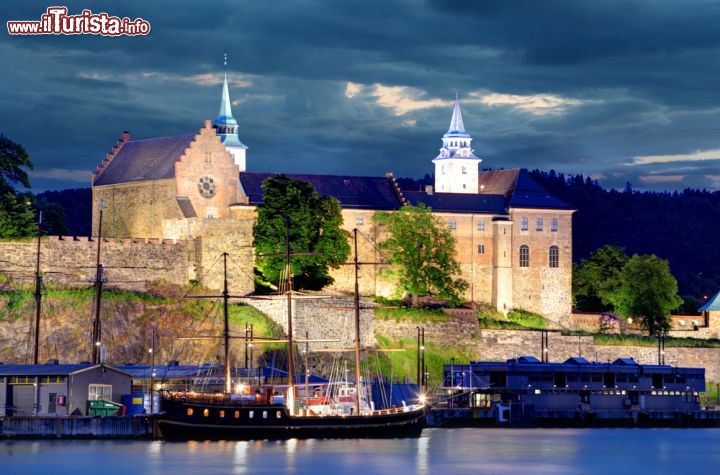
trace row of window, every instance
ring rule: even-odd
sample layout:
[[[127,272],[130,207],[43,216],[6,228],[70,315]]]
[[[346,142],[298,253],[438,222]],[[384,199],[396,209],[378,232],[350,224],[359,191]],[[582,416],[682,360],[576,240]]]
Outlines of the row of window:
[[[202,412],[203,417],[210,417],[210,410],[206,407]],[[217,415],[221,418],[225,418],[226,412],[225,410],[219,410]],[[187,416],[194,416],[194,408],[187,408]],[[256,412],[252,410],[247,412],[248,418],[253,419]],[[241,411],[237,410],[234,413],[234,419],[240,419],[241,415]],[[267,420],[268,416],[268,411],[262,411],[262,418]],[[276,418],[281,420],[282,416],[281,411],[276,411]]]
[[[521,245],[519,249],[519,267],[530,267],[530,251],[528,245]],[[559,268],[559,248],[554,245],[549,247],[548,254],[548,266],[551,268]]]
[[[554,217],[551,219],[550,232],[557,232],[558,228],[558,219]],[[476,222],[476,229],[479,231],[485,231],[486,227],[486,223],[483,219]],[[521,217],[521,231],[528,231],[528,217]],[[448,225],[449,229],[454,230],[457,228],[457,222],[456,218],[449,218]],[[543,218],[536,218],[536,231],[543,231]],[[355,215],[355,225],[364,225],[364,215]]]
[[[44,384],[53,384],[62,383],[66,382],[66,376],[41,376],[37,378],[37,382]],[[14,376],[9,378],[9,384],[33,384],[36,382],[36,377],[32,376]]]
[[[537,217],[535,220],[535,230],[540,232],[544,230],[544,219],[541,217]],[[550,232],[558,232],[558,218],[552,216],[550,224]],[[529,217],[521,217],[521,231],[529,231]]]

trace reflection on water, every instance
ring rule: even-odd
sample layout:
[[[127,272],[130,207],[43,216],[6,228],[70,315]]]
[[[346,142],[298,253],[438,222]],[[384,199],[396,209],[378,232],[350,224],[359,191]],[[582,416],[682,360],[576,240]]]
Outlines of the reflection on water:
[[[366,473],[370,475],[415,473],[422,474],[450,473],[513,474],[635,474],[714,473],[720,463],[720,430],[702,429],[556,429],[434,429],[425,431],[420,439],[368,440],[312,440],[213,442],[51,441],[0,441],[0,474],[17,475],[33,474],[72,475],[186,474],[191,475],[311,473],[320,474]]]

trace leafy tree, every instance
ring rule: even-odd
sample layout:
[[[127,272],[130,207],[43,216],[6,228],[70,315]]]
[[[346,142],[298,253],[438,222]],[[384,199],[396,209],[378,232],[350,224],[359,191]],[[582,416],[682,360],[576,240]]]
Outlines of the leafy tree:
[[[638,320],[643,328],[652,336],[665,334],[671,327],[670,318],[671,312],[679,307],[683,302],[677,294],[678,290],[677,282],[671,273],[667,261],[661,259],[654,255],[645,255],[641,256],[636,254],[627,262],[620,275],[620,287],[610,296],[616,310],[623,315]]]
[[[266,180],[263,184],[263,202],[257,209],[257,219],[253,229],[254,247],[257,254],[285,253],[285,218],[289,223],[289,233],[290,247],[293,253],[317,253],[318,255],[292,257],[292,264],[294,284],[295,289],[319,289],[334,282],[329,273],[329,267],[336,267],[347,260],[350,253],[347,232],[341,228],[343,221],[339,203],[335,198],[319,195],[310,183],[293,180],[283,175],[277,175]],[[284,256],[257,257],[256,263],[257,269],[264,279],[271,282],[279,282],[283,279],[286,262]]]
[[[622,247],[606,245],[594,251],[587,259],[582,259],[580,263],[575,265],[573,269],[573,292],[576,307],[580,310],[591,311],[601,311],[612,310],[612,303],[611,296],[620,285],[619,278],[623,268],[629,260]]]
[[[37,231],[35,216],[30,199],[32,195],[16,195],[11,192],[7,192],[4,196],[0,197],[0,239],[16,239],[28,237],[34,235]]]
[[[417,206],[405,205],[399,211],[390,213],[377,213],[374,218],[377,223],[386,225],[389,235],[388,239],[380,243],[380,248],[386,251],[392,266],[387,272],[398,280],[400,290],[412,295],[414,307],[418,305],[418,296],[434,293],[441,298],[450,300],[456,303],[460,301],[460,294],[469,286],[466,282],[456,277],[460,272],[460,266],[455,258],[455,239],[445,224],[431,213],[431,209],[421,204]]]
[[[5,196],[9,193],[15,193],[14,184],[19,184],[26,188],[30,188],[30,184],[28,175],[24,168],[29,169],[33,168],[32,164],[27,153],[22,145],[13,142],[2,134],[0,134],[0,196]]]
[[[17,194],[13,185],[20,185],[26,188],[30,187],[29,178],[24,168],[32,169],[32,165],[25,149],[19,144],[13,142],[0,133],[0,239],[14,239],[26,237],[32,235],[36,232],[35,219],[32,206],[34,200],[31,194]]]
[[[50,235],[68,235],[70,231],[65,224],[65,215],[63,207],[57,203],[50,202],[40,198],[37,202],[37,209],[43,213],[42,226],[44,233]]]

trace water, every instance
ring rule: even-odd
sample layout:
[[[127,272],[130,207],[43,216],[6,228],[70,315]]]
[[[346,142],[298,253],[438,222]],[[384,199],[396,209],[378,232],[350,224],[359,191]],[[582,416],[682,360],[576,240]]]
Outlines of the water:
[[[362,473],[370,475],[415,473],[420,474],[592,474],[614,475],[717,473],[720,462],[720,429],[429,429],[418,439],[366,440],[292,440],[280,442],[179,442],[81,441],[0,441],[0,474],[85,475],[185,474],[190,475],[245,474],[327,474]]]

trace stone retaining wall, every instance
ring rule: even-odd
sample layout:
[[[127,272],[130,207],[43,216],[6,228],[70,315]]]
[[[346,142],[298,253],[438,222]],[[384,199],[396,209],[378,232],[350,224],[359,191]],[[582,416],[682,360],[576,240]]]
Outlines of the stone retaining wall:
[[[354,347],[355,335],[354,300],[350,298],[339,297],[307,298],[298,297],[294,299],[292,304],[294,338],[299,339],[305,338],[307,332],[309,339],[340,340],[338,341],[310,343],[309,348],[312,350],[324,348],[342,348],[349,349]],[[248,299],[242,301],[256,308],[267,315],[276,323],[282,327],[286,333],[288,329],[287,298],[272,296],[266,300]],[[362,347],[374,347],[376,342],[373,330],[374,326],[374,317],[371,307],[373,302],[368,299],[361,299],[360,331]]]

